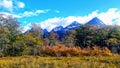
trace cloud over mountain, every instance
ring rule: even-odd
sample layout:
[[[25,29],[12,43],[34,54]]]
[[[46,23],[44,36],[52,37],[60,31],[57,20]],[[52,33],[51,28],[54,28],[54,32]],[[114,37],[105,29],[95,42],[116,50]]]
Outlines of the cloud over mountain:
[[[44,28],[48,30],[48,31],[53,30],[51,29],[57,27],[55,26],[60,26],[60,25],[64,27],[65,27],[70,24],[70,23],[74,21],[78,21],[79,23],[84,24],[90,20],[95,17],[97,17],[103,21],[106,25],[114,25],[115,24],[120,25],[119,22],[120,24],[120,9],[116,8],[109,8],[111,9],[107,9],[109,10],[105,12],[99,12],[99,10],[94,11],[91,13],[85,16],[75,16],[61,17],[57,17],[48,19],[44,21],[40,22],[42,28]]]

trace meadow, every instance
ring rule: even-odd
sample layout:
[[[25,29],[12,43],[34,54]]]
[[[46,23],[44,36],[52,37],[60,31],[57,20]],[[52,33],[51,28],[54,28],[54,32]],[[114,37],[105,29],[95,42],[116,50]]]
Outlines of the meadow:
[[[118,55],[114,55],[116,56],[86,56],[70,57],[47,57],[33,56],[29,56],[13,57],[6,57],[0,58],[0,68],[120,68],[120,56]]]

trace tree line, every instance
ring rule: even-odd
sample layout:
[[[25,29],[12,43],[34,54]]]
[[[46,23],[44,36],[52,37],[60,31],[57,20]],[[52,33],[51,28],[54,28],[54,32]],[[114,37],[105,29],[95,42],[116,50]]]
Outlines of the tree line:
[[[107,47],[114,53],[120,53],[120,26],[114,25],[116,26],[107,26],[99,28],[95,27],[97,26],[89,25],[84,25],[84,26],[76,28],[76,29],[77,30],[69,31],[73,33],[69,33],[68,37],[66,38],[73,38],[71,39],[72,41],[73,42],[69,42],[73,44],[73,46],[80,46],[82,48],[95,46],[96,45],[100,47]],[[69,39],[66,39],[66,41],[69,41]]]

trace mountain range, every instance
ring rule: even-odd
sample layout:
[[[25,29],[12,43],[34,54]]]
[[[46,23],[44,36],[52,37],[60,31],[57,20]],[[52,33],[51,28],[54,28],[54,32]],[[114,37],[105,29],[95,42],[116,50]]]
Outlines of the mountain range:
[[[75,21],[74,21],[69,25],[64,28],[63,26],[58,26],[54,28],[49,32],[45,29],[43,30],[44,34],[45,35],[51,32],[55,33],[59,35],[59,40],[62,40],[62,36],[63,37],[65,33],[64,32],[72,30],[74,30],[78,27],[80,27],[84,25],[90,25],[94,26],[98,28],[106,26],[107,25],[103,23],[99,18],[95,17],[89,21],[88,22],[84,24],[80,24],[79,22]]]
[[[73,30],[77,27],[78,27],[82,26],[83,24],[78,23],[80,22],[74,21],[72,23],[64,28],[63,26],[58,26],[52,29],[51,32],[64,31]],[[85,24],[84,25],[90,25],[99,27],[103,27],[107,25],[103,23],[99,18],[95,17],[89,21]]]

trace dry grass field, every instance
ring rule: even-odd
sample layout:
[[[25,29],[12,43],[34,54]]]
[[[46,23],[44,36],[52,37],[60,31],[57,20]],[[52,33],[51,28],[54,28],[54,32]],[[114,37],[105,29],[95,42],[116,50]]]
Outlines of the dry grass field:
[[[120,68],[120,56],[116,55],[118,56],[87,56],[71,57],[43,57],[35,56],[37,57],[32,56],[28,56],[14,57],[8,57],[0,58],[0,68]]]

